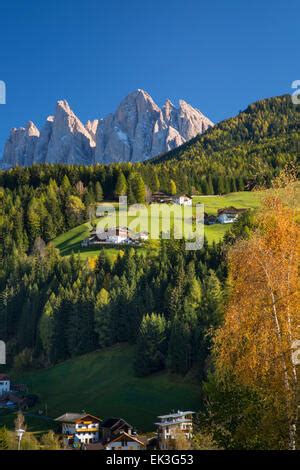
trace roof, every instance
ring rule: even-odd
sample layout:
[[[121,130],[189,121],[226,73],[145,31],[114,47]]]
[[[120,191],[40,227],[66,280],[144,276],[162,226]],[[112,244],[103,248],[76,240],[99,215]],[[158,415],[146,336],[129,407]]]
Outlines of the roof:
[[[229,207],[221,209],[218,210],[218,215],[227,214],[231,214],[233,215],[241,213],[247,211],[247,209],[243,208],[236,208],[232,206],[230,207]]]
[[[10,380],[9,376],[5,374],[0,374],[0,381],[5,381]]]
[[[104,445],[106,446],[113,442],[120,440],[125,437],[127,441],[134,441],[142,445],[143,446],[145,446],[145,444],[140,440],[134,436],[127,434],[129,433],[124,432],[120,432],[117,436],[114,437]]]
[[[92,232],[91,232],[90,236],[94,236],[95,235],[100,239],[105,239],[109,237],[116,236],[121,236],[128,237],[129,233],[130,234],[134,232],[130,229],[126,227],[110,227],[106,230],[97,232],[99,231],[96,230]]]
[[[193,419],[187,418],[182,418],[176,419],[174,418],[173,420],[161,421],[154,423],[157,427],[168,427],[177,426],[180,424],[185,424],[183,423],[189,424],[187,423],[191,424],[192,420]]]
[[[163,419],[173,418],[184,417],[184,416],[190,414],[188,415],[195,414],[195,412],[191,411],[179,411],[179,409],[177,413],[173,413],[165,415],[162,415],[158,416],[158,418]]]
[[[129,428],[133,428],[130,424],[123,419],[122,418],[112,417],[113,418],[108,418],[104,420],[101,424],[101,426],[102,428],[117,429],[117,428],[125,425],[129,427]]]
[[[101,421],[101,419],[92,415],[88,413],[65,413],[54,420],[64,423],[74,423],[86,417],[90,417],[98,421]]]
[[[93,415],[89,413],[85,413],[81,418],[78,419],[81,420],[85,420],[86,418],[90,418],[94,421],[101,422],[101,419],[100,418]]]
[[[85,414],[75,413],[66,413],[62,415],[55,419],[55,421],[65,422],[72,423],[81,418],[84,416],[85,416]]]

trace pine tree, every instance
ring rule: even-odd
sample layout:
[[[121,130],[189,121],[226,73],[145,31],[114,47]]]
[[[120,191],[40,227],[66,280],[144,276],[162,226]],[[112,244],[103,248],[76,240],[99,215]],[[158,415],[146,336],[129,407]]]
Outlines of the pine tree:
[[[101,202],[103,199],[103,190],[101,185],[99,181],[97,181],[95,185],[95,196],[96,202]]]
[[[67,175],[64,175],[63,179],[62,180],[61,186],[60,188],[62,192],[65,197],[71,194],[71,184],[69,179]]]
[[[164,368],[165,364],[166,342],[166,322],[163,316],[152,313],[151,315],[147,314],[143,317],[140,327],[136,350],[135,364],[134,364],[136,375],[141,376],[145,376],[160,370]]]
[[[203,295],[199,314],[198,339],[199,346],[198,353],[199,363],[202,376],[205,376],[205,363],[212,347],[212,336],[215,328],[221,324],[224,304],[223,293],[221,284],[216,274],[213,270],[209,270],[208,274],[204,281]]]
[[[126,179],[123,172],[120,169],[118,173],[115,189],[114,192],[114,197],[116,198],[120,198],[118,197],[122,196],[126,195],[127,191],[127,184]]]
[[[110,299],[109,293],[106,289],[102,288],[99,292],[96,298],[96,302],[94,314],[95,334],[96,332],[98,344],[100,348],[106,347],[112,344],[112,339],[111,330],[112,326],[111,317],[111,312],[109,307]]]
[[[172,178],[170,181],[169,187],[169,191],[170,195],[176,195],[177,191],[177,189],[175,181]]]
[[[201,299],[201,288],[199,282],[194,278],[188,285],[188,289],[185,296],[182,311],[177,311],[171,325],[171,331],[168,352],[168,367],[174,372],[185,374],[191,367],[195,361],[198,349],[197,334],[197,320]]]
[[[39,323],[39,338],[41,342],[43,350],[46,356],[47,362],[50,363],[52,354],[53,343],[54,329],[55,322],[54,321],[54,311],[56,304],[56,298],[54,292],[52,292],[50,297],[43,310]]]
[[[146,191],[146,189],[144,181],[142,177],[139,173],[135,173],[131,181],[132,189],[135,199],[137,203],[141,204],[145,203]]]
[[[213,195],[214,193],[214,189],[211,175],[209,175],[207,179],[207,193],[205,194]]]

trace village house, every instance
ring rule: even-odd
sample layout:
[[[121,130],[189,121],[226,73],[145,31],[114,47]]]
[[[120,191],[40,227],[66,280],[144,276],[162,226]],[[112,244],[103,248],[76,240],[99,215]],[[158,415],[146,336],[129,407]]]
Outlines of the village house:
[[[88,444],[86,447],[87,450],[144,450],[145,446],[145,442],[143,442],[142,438],[138,437],[132,425],[122,418],[113,417],[105,419],[102,423],[100,427],[101,431],[101,435],[100,442],[96,443]]]
[[[145,231],[139,232],[134,232],[126,227],[112,227],[105,231],[106,232],[99,233],[94,229],[90,234],[90,236],[81,243],[82,247],[87,247],[96,245],[107,244],[128,244],[137,243],[148,240],[149,236],[149,233]]]
[[[192,198],[186,195],[180,195],[178,196],[174,196],[172,199],[175,204],[178,204],[182,206],[192,206]]]
[[[159,449],[164,450],[168,449],[169,441],[175,438],[179,430],[184,433],[187,439],[191,439],[193,434],[193,411],[177,411],[177,413],[170,413],[172,414],[158,416],[159,422],[155,423],[157,429],[158,441],[158,445]]]
[[[11,382],[9,376],[8,376],[5,374],[0,374],[0,396],[9,392],[10,390]]]
[[[162,192],[157,192],[152,194],[151,201],[153,203],[162,203],[175,204],[187,206],[192,206],[192,198],[184,194],[185,195],[169,195]]]
[[[172,196],[164,193],[162,192],[156,192],[152,194],[151,199],[151,203],[171,203],[172,201]]]
[[[220,223],[224,224],[231,223],[235,222],[241,214],[247,211],[247,209],[238,209],[234,207],[227,207],[229,208],[219,209],[218,212],[217,219]]]
[[[65,413],[65,414],[55,419],[55,421],[60,422],[62,427],[63,442],[65,447],[69,446],[78,447],[85,444],[89,444],[97,442],[100,440],[100,427],[101,419],[94,416],[90,414],[82,413]]]
[[[109,244],[121,244],[126,242],[130,237],[130,231],[126,228],[119,228],[113,227],[102,233],[98,233],[95,229],[91,232],[89,237],[82,242],[82,246],[85,247],[96,245],[100,245],[104,243]]]
[[[212,225],[216,223],[217,221],[217,217],[215,215],[211,214],[204,213],[204,224],[207,225]]]
[[[112,418],[108,418],[104,420],[101,424],[102,438],[103,442],[107,442],[118,435],[122,432],[124,432],[130,435],[134,434],[133,427],[128,422],[121,418],[114,417]]]
[[[104,443],[103,444],[105,450],[130,450],[128,451],[137,450],[144,450],[145,446],[145,444],[139,439],[135,436],[131,434],[129,434],[123,431],[122,430],[119,434],[111,438],[108,442]]]

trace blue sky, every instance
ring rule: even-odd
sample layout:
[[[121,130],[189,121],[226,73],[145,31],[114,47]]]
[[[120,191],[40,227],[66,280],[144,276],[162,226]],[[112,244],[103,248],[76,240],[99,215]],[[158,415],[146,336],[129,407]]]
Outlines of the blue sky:
[[[253,0],[249,2],[238,0],[87,0],[53,0],[44,3],[39,0],[0,0],[0,79],[7,83],[7,105],[0,105],[0,152],[11,127],[24,126],[29,119],[41,127],[47,115],[52,114],[57,99],[66,98],[75,112],[83,120],[101,117],[114,110],[124,96],[138,87],[149,92],[159,106],[169,97],[175,104],[181,97],[197,107],[215,122],[236,114],[251,102],[262,98],[291,92],[291,81],[300,79],[299,58],[300,30],[299,26],[300,4],[298,0]]]

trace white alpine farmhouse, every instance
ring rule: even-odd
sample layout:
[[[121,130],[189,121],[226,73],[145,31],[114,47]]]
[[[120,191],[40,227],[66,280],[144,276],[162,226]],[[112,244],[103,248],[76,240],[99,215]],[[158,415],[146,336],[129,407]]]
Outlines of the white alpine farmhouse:
[[[82,444],[89,444],[94,443],[99,441],[100,437],[100,424],[101,420],[93,415],[84,413],[66,413],[54,420],[61,423],[62,427],[63,442],[65,446],[79,446]]]
[[[189,196],[185,195],[180,195],[178,196],[174,196],[173,198],[173,202],[182,206],[192,206],[192,200]]]

